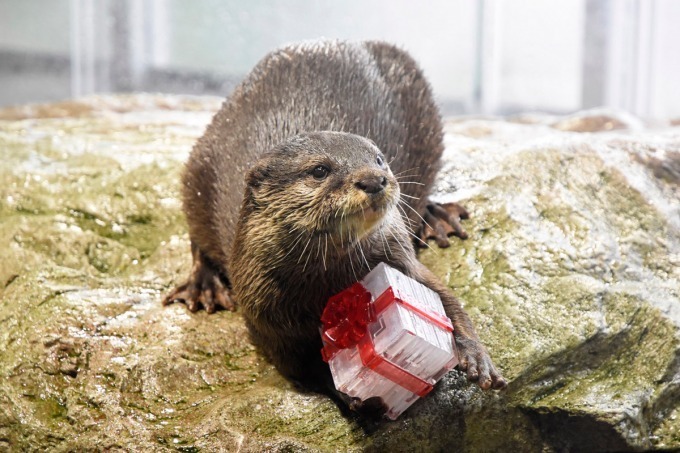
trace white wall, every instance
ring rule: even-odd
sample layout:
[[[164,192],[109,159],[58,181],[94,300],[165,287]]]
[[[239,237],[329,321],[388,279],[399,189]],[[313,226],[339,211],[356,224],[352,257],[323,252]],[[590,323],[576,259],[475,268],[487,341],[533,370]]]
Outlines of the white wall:
[[[497,41],[499,48],[497,109],[525,109],[559,111],[572,111],[580,107],[584,12],[585,0],[540,0],[504,1],[495,1],[497,20]]]
[[[69,1],[41,0],[0,0],[0,48],[10,49],[18,51],[25,51],[56,54],[69,54]]]
[[[0,0],[0,104],[44,100],[98,92],[148,89],[175,92],[201,92],[203,86],[212,86],[210,93],[220,93],[245,74],[269,50],[292,41],[322,37],[354,39],[384,39],[398,44],[413,54],[432,83],[436,96],[449,113],[507,113],[532,109],[560,113],[602,105],[624,109],[641,116],[657,118],[680,117],[680,0],[432,0],[420,2],[405,0],[68,0]],[[30,67],[31,57],[40,58],[57,54],[70,59],[70,69],[57,69],[58,64]],[[190,86],[197,74],[210,76],[213,84]],[[176,78],[169,84],[156,84],[158,75]],[[215,88],[215,80],[230,80],[228,84]]]
[[[198,67],[228,73],[244,74],[269,51],[285,43],[322,37],[349,39],[382,39],[398,44],[412,53],[422,66],[440,98],[449,99],[468,100],[473,86],[476,25],[476,2],[441,0],[422,2],[386,0],[347,0],[343,1],[321,0],[283,0],[273,1],[205,0],[189,2],[181,0],[169,0],[167,7],[170,15],[167,66]]]
[[[652,22],[648,25],[651,36],[647,52],[649,58],[648,63],[640,62],[641,65],[649,64],[648,85],[646,95],[649,99],[641,114],[662,118],[675,117],[680,119],[680,1],[674,0],[656,0],[652,5]]]

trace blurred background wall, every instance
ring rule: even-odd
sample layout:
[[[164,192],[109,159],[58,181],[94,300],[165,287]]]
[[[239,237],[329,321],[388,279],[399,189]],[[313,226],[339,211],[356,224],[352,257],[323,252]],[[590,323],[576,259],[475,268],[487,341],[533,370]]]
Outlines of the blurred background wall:
[[[265,53],[287,42],[317,38],[382,39],[394,42],[411,52],[425,71],[445,114],[479,113],[500,114],[537,110],[560,113],[601,106],[624,109],[646,118],[680,117],[680,0],[437,0],[418,2],[407,0],[247,0],[0,0],[0,105],[56,100],[96,93],[140,91],[226,95]]]

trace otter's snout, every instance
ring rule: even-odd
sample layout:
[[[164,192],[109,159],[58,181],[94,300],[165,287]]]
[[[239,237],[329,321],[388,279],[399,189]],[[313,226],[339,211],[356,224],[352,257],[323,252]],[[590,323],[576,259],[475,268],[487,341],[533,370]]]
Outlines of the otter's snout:
[[[368,175],[363,175],[355,182],[355,186],[361,190],[369,194],[375,194],[380,192],[386,187],[388,182],[386,177],[382,175],[374,174]]]

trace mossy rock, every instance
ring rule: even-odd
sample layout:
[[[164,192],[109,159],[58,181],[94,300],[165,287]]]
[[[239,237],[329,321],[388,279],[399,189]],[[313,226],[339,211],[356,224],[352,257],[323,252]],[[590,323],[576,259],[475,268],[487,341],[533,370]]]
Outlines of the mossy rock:
[[[0,244],[0,388],[0,451],[366,451],[619,451],[680,449],[679,399],[680,251],[680,141],[678,129],[638,130],[619,117],[573,116],[568,124],[622,124],[617,132],[581,133],[547,116],[515,121],[461,119],[447,122],[445,165],[437,184],[437,198],[461,200],[473,215],[464,225],[471,236],[447,249],[425,250],[420,257],[460,297],[496,362],[510,382],[507,392],[485,393],[467,383],[460,372],[451,371],[428,397],[418,402],[396,422],[374,422],[347,413],[325,396],[303,391],[281,377],[249,343],[240,313],[190,314],[183,305],[160,306],[161,295],[185,277],[190,266],[189,243],[179,201],[179,173],[191,147],[220,103],[213,98],[138,95],[101,97],[0,111]]]

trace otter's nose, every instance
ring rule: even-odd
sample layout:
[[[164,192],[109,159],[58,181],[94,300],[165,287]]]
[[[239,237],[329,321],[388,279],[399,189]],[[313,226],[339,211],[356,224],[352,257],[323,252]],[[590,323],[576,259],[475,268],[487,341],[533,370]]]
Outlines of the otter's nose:
[[[361,190],[369,194],[374,194],[382,191],[387,184],[387,178],[381,175],[365,175],[367,176],[362,176],[359,180],[355,182],[355,186]]]

